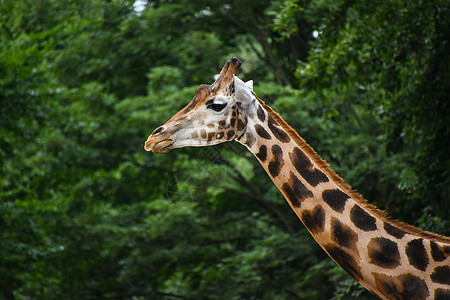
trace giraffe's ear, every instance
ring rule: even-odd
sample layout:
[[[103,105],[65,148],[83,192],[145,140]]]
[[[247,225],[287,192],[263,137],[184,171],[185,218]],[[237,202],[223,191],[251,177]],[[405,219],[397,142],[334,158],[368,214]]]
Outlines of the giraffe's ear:
[[[241,103],[241,107],[246,108],[247,108],[251,101],[253,97],[251,90],[253,86],[253,81],[248,81],[250,82],[245,83],[240,79],[236,76],[234,76],[235,95],[236,101]]]
[[[248,80],[250,81],[245,82],[245,84],[252,92],[253,90],[253,80]]]

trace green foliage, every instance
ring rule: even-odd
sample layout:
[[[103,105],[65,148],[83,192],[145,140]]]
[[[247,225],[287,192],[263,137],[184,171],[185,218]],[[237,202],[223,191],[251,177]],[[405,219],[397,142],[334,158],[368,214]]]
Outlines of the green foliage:
[[[252,155],[239,145],[230,143],[202,149],[182,149],[163,155],[145,153],[143,143],[151,131],[188,103],[199,83],[209,83],[231,54],[243,59],[241,78],[255,80],[255,92],[286,119],[354,188],[396,218],[442,234],[449,234],[449,152],[448,107],[450,60],[449,4],[444,1],[355,3],[351,1],[242,1],[225,5],[222,1],[149,1],[143,12],[133,11],[133,1],[6,0],[0,7],[0,237],[0,299],[169,299],[173,298],[192,299],[374,299],[329,259],[302,226]]]
[[[351,143],[340,150],[333,147],[327,150],[332,156],[342,150],[341,158],[346,160],[340,165],[351,175],[345,177],[353,186],[361,189],[362,193],[395,216],[408,222],[423,225],[415,221],[432,211],[442,221],[449,219],[448,209],[442,208],[448,204],[448,178],[449,152],[448,148],[449,132],[445,123],[449,108],[445,91],[450,86],[440,80],[432,81],[430,75],[444,71],[446,64],[437,64],[436,59],[445,63],[448,59],[448,22],[444,15],[449,9],[448,4],[441,1],[405,3],[372,2],[367,5],[338,2],[332,7],[324,6],[319,2],[314,6],[315,16],[324,15],[318,30],[318,37],[313,45],[308,64],[299,67],[298,74],[302,81],[302,88],[307,92],[306,97],[326,105],[325,115],[341,124],[335,130],[345,130],[336,135]],[[355,145],[362,145],[365,152],[374,156],[368,160],[355,155],[343,155],[349,151],[357,151]],[[340,14],[328,14],[336,10]],[[371,187],[363,182],[372,182]],[[380,170],[375,170],[373,166],[379,166]],[[434,94],[430,90],[439,91]]]

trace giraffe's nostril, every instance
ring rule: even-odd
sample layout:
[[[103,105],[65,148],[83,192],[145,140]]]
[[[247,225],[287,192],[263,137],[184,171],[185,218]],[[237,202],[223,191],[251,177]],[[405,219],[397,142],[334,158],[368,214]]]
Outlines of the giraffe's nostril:
[[[160,127],[159,127],[153,131],[152,135],[155,135],[162,132],[164,128],[162,126]]]

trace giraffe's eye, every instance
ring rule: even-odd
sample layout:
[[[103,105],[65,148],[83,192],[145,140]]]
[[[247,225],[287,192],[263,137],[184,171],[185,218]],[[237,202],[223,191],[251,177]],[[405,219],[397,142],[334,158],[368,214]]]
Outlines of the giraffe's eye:
[[[214,103],[207,105],[207,108],[210,109],[215,110],[213,111],[219,112],[225,108],[227,104],[228,103]]]

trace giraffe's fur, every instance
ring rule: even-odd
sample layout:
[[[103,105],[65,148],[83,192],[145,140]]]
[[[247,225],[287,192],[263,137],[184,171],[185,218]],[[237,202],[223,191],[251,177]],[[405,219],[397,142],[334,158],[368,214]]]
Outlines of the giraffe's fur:
[[[387,219],[387,222],[391,225],[395,225],[395,227],[410,233],[427,239],[431,239],[450,244],[450,239],[446,237],[429,232],[424,231],[418,228],[405,223],[389,219],[386,215],[385,212],[368,203],[361,195],[353,191],[349,185],[344,182],[342,178],[338,175],[329,167],[328,163],[318,156],[314,149],[301,138],[294,129],[285,122],[278,113],[274,112],[271,107],[267,105],[260,99],[256,98],[264,109],[274,118],[284,131],[286,131],[304,153],[308,157],[324,172],[329,179],[333,181],[352,198],[363,204],[364,208],[374,213],[374,215],[380,218]],[[447,254],[450,255],[450,248]]]
[[[321,237],[323,217],[314,217],[314,210],[318,211],[317,205],[311,208],[304,208],[303,201],[297,201],[297,195],[302,193],[292,193],[287,183],[281,184],[281,189],[295,211],[302,207],[302,213],[297,213],[305,225],[325,251],[345,270],[359,282],[375,294],[385,299],[437,299],[450,293],[450,285],[443,278],[450,277],[450,242],[449,238],[423,231],[408,224],[389,219],[384,212],[367,203],[359,194],[355,192],[336,174],[329,167],[303,139],[276,113],[262,101],[258,99],[264,109],[290,137],[295,144],[288,156],[298,175],[290,174],[288,182],[297,181],[303,177],[303,183],[307,190],[312,191],[316,186],[321,193],[321,198],[336,216],[330,216],[325,223],[330,223],[330,235],[325,238]],[[362,261],[369,263],[376,271],[368,272],[366,267],[361,266]],[[337,221],[347,217],[351,220],[350,226]],[[332,188],[320,188],[329,181],[336,185]],[[434,264],[440,262],[446,262],[440,266],[433,268]],[[298,158],[298,163],[292,158],[306,156],[308,159]],[[437,286],[433,292],[428,286]],[[366,251],[360,251],[360,243]],[[381,231],[385,236],[378,236]],[[265,143],[259,147],[266,147]],[[334,243],[329,243],[330,238]],[[311,203],[317,202],[312,199]],[[359,238],[364,235],[364,239]]]
[[[145,145],[146,150],[152,150],[156,152],[166,152],[172,149],[187,146],[204,146],[232,140],[236,140],[246,146],[256,157],[285,197],[294,211],[321,247],[347,272],[370,291],[384,299],[445,299],[450,293],[450,239],[433,233],[426,232],[407,224],[389,219],[384,212],[367,203],[363,197],[352,190],[282,118],[253,93],[252,84],[246,84],[234,75],[241,63],[232,58],[224,67],[213,85],[200,87],[195,97],[190,103],[150,136]],[[227,105],[218,112],[208,109],[208,105],[218,102]]]

